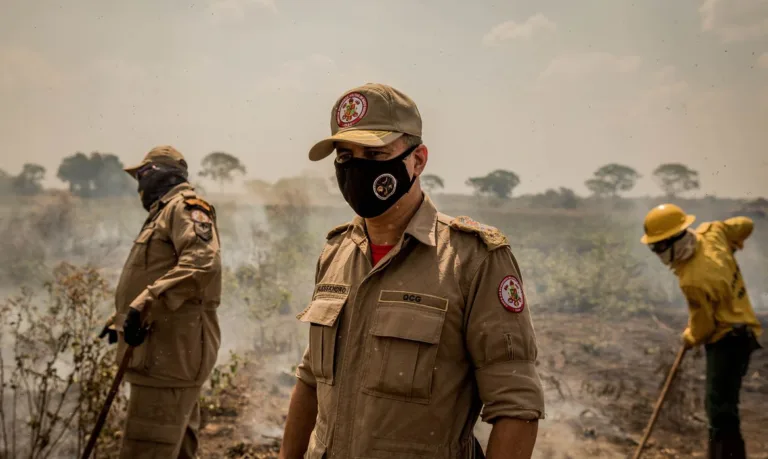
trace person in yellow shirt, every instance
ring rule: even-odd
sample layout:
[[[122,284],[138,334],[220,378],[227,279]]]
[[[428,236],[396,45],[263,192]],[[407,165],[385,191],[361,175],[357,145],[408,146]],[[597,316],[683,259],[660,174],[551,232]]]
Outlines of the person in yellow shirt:
[[[706,408],[709,424],[709,458],[746,458],[745,446],[741,434],[738,404],[742,379],[746,374],[752,352],[761,347],[757,342],[763,331],[753,310],[740,269],[734,255],[735,251],[743,248],[753,229],[753,221],[746,217],[736,217],[721,221],[705,222],[694,230],[690,228],[696,218],[673,204],[663,204],[649,211],[644,222],[644,234],[641,239],[674,273],[687,300],[689,312],[688,326],[682,334],[683,343],[688,349],[704,344],[706,351]]]

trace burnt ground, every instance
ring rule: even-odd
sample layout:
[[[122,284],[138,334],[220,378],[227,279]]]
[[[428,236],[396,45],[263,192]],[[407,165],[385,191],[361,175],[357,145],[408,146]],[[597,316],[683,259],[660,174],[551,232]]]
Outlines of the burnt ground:
[[[631,456],[642,434],[667,373],[679,348],[678,334],[685,326],[685,315],[639,318],[618,322],[601,322],[590,316],[540,313],[534,317],[540,347],[539,368],[547,394],[547,418],[541,422],[534,457],[551,459],[604,458],[626,458]],[[290,368],[295,357],[285,355],[266,359],[252,358],[238,373],[233,387],[224,391],[219,400],[221,407],[205,415],[201,441],[202,458],[276,458],[293,380]],[[647,458],[667,458],[706,457],[706,417],[703,406],[705,364],[702,352],[691,351],[686,355],[643,456]],[[749,458],[768,458],[768,351],[762,350],[754,354],[741,394],[742,428],[747,443]],[[491,427],[481,422],[475,431],[484,446]],[[768,316],[762,316],[761,323],[768,324]],[[762,345],[768,347],[764,336]]]

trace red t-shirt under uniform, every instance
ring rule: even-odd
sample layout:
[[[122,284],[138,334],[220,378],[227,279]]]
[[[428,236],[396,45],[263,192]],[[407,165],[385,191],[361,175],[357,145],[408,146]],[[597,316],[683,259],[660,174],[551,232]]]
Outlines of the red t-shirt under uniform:
[[[373,261],[373,265],[376,266],[381,259],[388,254],[390,250],[395,246],[393,245],[378,245],[371,243],[371,250]]]

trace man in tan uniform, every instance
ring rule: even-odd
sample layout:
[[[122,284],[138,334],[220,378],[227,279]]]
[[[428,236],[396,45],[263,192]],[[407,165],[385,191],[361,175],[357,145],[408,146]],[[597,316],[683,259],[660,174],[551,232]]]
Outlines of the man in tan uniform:
[[[535,366],[537,346],[521,274],[508,242],[499,231],[465,217],[453,218],[440,213],[420,188],[419,176],[427,164],[428,150],[421,142],[421,118],[415,103],[403,93],[386,85],[369,84],[345,92],[330,112],[332,136],[313,146],[308,157],[316,162],[336,151],[335,164],[340,191],[359,217],[332,230],[318,261],[313,298],[298,318],[309,325],[309,345],[297,370],[298,381],[292,395],[280,458],[441,458],[473,458],[483,456],[472,430],[482,409],[482,420],[494,424],[487,449],[488,458],[530,458],[536,440],[538,420],[544,417],[543,391]]]
[[[131,391],[124,437],[120,455],[121,459],[150,459],[195,458],[198,444],[198,432],[200,416],[198,403],[201,387],[213,370],[220,344],[220,333],[217,314],[221,290],[221,267],[219,241],[214,208],[198,196],[187,180],[187,165],[181,154],[170,145],[153,148],[138,166],[125,169],[139,182],[139,191],[144,207],[149,213],[126,261],[116,291],[116,313],[112,322],[119,324],[118,361],[122,358],[127,346],[135,346],[126,375]]]

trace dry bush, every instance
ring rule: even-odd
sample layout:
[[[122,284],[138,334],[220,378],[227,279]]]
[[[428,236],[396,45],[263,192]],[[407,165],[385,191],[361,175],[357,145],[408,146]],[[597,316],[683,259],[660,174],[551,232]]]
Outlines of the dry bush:
[[[23,457],[38,459],[61,456],[72,457],[81,453],[105,399],[115,372],[114,364],[115,350],[99,340],[96,335],[102,324],[106,303],[111,296],[108,286],[96,270],[61,264],[53,272],[53,281],[44,285],[48,297],[41,301],[27,288],[0,307],[0,339],[4,345],[0,360],[0,384],[3,402],[0,406],[0,450],[3,457]],[[117,396],[112,411],[96,448],[114,443],[119,430],[120,414],[125,405],[125,397]]]

